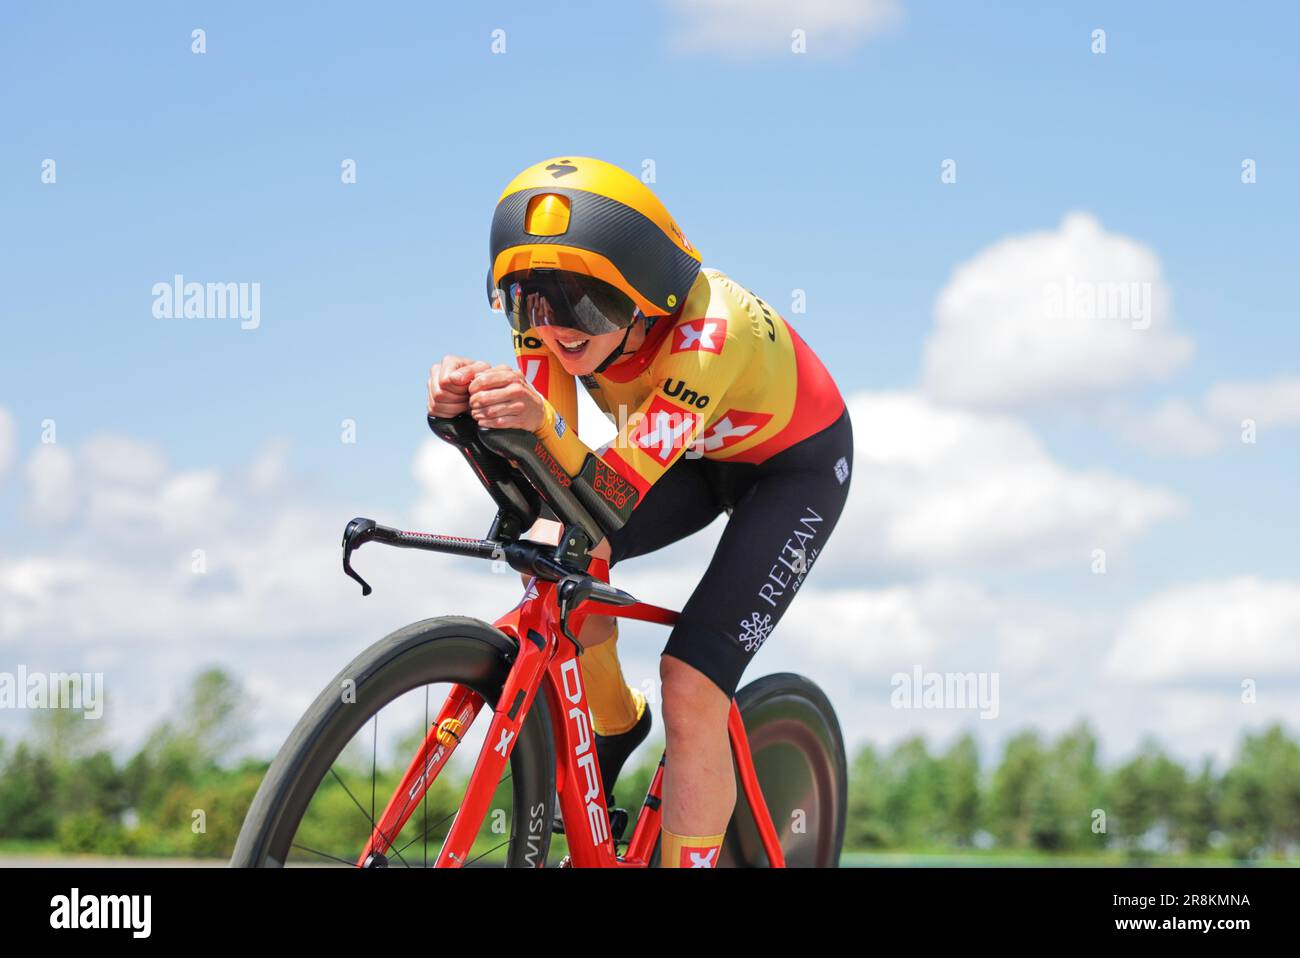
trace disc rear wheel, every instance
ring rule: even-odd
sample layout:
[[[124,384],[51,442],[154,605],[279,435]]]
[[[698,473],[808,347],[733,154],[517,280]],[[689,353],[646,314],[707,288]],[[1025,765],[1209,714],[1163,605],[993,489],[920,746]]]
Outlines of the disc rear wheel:
[[[840,727],[831,704],[819,687],[804,677],[789,672],[765,676],[740,689],[736,696],[761,790],[781,845],[787,867],[838,867],[845,832],[847,797],[847,762]],[[728,827],[719,860],[719,867],[768,867],[768,862],[749,804],[737,778],[737,806]]]

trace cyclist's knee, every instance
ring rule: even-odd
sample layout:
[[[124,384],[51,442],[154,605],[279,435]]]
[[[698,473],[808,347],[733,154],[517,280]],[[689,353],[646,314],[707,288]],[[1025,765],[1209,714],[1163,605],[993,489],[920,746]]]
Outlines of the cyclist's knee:
[[[603,615],[589,615],[578,633],[580,643],[586,648],[601,644],[613,637],[616,629],[617,621],[614,617]]]
[[[725,723],[731,699],[705,674],[687,663],[670,655],[663,655],[660,660],[660,670],[662,682],[661,707],[666,733],[672,737],[688,736],[694,732],[711,733],[719,722]]]

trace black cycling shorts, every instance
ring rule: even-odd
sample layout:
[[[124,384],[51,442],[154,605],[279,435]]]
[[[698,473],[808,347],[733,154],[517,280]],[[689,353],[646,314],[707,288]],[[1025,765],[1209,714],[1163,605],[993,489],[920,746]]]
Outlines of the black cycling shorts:
[[[652,485],[625,525],[610,536],[611,564],[658,550],[706,527],[725,509],[731,515],[706,572],[684,607],[663,651],[701,671],[729,696],[733,698],[742,673],[786,611],[837,522],[846,501],[853,458],[852,429],[847,407],[835,423],[756,465],[682,457]]]

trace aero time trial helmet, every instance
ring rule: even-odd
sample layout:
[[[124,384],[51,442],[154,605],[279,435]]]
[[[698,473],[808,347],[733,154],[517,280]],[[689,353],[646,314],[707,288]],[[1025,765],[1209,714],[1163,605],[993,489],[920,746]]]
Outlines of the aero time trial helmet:
[[[629,329],[638,314],[650,317],[672,313],[682,304],[699,272],[702,260],[660,201],[642,181],[609,163],[584,156],[547,159],[524,170],[507,185],[497,203],[490,234],[489,302],[503,309],[516,332],[543,325],[575,328],[594,335]]]

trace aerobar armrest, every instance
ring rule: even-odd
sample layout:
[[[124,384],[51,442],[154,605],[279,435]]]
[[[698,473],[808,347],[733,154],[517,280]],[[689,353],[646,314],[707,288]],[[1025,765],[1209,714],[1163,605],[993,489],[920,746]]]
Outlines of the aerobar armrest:
[[[544,442],[526,430],[480,428],[479,435],[485,447],[501,456],[515,461],[564,525],[576,525],[586,533],[593,545],[622,526],[634,507],[638,494],[634,486],[592,454],[588,456],[578,477],[570,476],[545,446]]]

